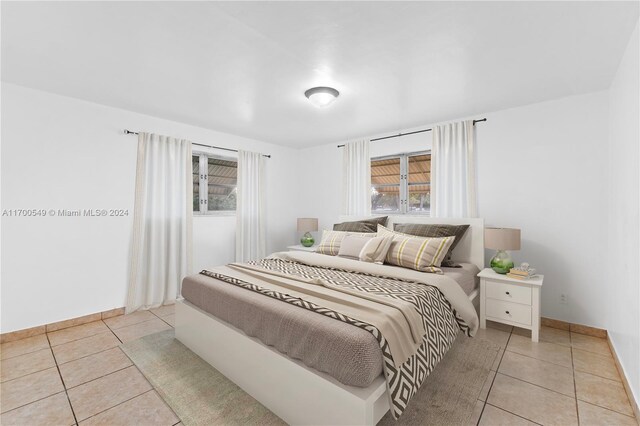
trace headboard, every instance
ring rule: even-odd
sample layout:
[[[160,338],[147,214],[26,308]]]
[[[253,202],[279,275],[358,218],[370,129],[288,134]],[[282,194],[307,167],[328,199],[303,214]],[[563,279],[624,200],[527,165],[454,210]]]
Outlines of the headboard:
[[[448,224],[455,225],[470,224],[469,228],[463,237],[458,243],[452,254],[453,261],[472,263],[476,265],[481,270],[485,267],[484,254],[484,220],[481,218],[433,218],[425,216],[397,215],[389,215],[387,225],[388,228],[393,229],[395,223],[441,224]],[[366,216],[339,216],[339,222],[362,220],[383,215]]]

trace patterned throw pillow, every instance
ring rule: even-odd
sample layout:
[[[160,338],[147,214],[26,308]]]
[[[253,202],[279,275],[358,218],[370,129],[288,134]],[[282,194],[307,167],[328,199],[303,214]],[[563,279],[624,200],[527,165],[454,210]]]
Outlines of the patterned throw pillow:
[[[426,238],[414,236],[393,231],[380,225],[379,224],[377,236],[393,235],[393,240],[386,257],[385,262],[394,265],[417,270],[423,272],[442,273],[440,266],[449,248],[455,239],[453,236],[440,238]]]
[[[374,233],[359,233],[336,231],[332,231],[324,230],[323,233],[322,239],[315,251],[317,253],[335,256],[339,253],[341,244],[345,237],[349,235],[353,235],[371,238],[377,235]]]
[[[382,217],[377,217],[369,219],[357,221],[338,223],[340,224],[334,224],[333,229],[335,231],[353,232],[364,233],[376,233],[378,224],[385,226],[387,222],[388,216]]]
[[[408,224],[394,224],[394,231],[416,236],[432,238],[433,237],[440,237],[455,236],[455,239],[448,250],[441,266],[448,267],[460,267],[451,258],[453,251],[466,232],[470,225],[427,224]]]

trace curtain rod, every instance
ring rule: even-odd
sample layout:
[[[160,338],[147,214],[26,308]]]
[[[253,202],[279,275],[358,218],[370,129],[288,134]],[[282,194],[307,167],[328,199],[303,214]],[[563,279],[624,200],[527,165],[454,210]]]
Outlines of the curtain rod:
[[[233,152],[238,152],[238,150],[234,149],[226,148],[217,146],[201,144],[192,142],[192,145],[195,145],[210,148],[228,151]],[[129,134],[138,135],[139,133],[140,132],[129,131],[131,130],[125,129],[124,130],[124,134]],[[264,157],[271,158],[271,155],[263,154],[262,154]]]
[[[371,139],[370,142],[372,142],[382,140],[399,137],[415,134],[419,133],[428,132],[432,130],[431,128],[428,129],[420,130],[404,133],[399,133],[399,134]],[[473,125],[474,125],[479,122],[484,122],[488,119],[484,118],[483,119],[473,120]],[[346,145],[342,144],[337,146],[339,148],[343,147]]]

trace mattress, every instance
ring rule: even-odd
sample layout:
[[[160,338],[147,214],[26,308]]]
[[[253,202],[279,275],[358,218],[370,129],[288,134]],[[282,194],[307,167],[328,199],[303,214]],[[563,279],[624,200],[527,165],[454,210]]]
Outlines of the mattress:
[[[344,384],[359,387],[368,387],[383,372],[383,356],[379,344],[373,335],[368,331],[298,307],[215,279],[204,275],[199,274],[186,277],[182,282],[182,296],[190,303],[241,330],[249,336],[256,338],[291,358],[302,361],[305,365],[327,374]],[[463,268],[443,268],[444,273],[458,282],[468,296],[477,286],[476,274],[480,270],[473,264],[462,264]]]

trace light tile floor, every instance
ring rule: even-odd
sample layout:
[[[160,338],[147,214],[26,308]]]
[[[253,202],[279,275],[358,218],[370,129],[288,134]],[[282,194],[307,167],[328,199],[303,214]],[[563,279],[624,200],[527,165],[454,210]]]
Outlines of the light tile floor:
[[[490,340],[504,348],[498,355],[479,399],[482,410],[477,408],[472,423],[483,425],[529,425],[533,424],[566,425],[637,425],[634,415],[606,340],[576,333],[546,327],[542,327],[538,344],[530,341],[530,331],[489,322],[487,330],[479,330],[478,337]]]
[[[0,383],[0,422],[3,426],[16,425],[168,425],[180,425],[180,420],[164,402],[146,379],[119,347],[121,343],[160,331],[171,329],[174,318],[174,306],[170,306],[89,323],[1,345]]]
[[[120,425],[180,425],[177,417],[118,346],[123,342],[171,328],[174,322],[174,306],[170,306],[82,325],[1,345],[1,425],[93,425],[97,424]],[[555,329],[542,327],[539,343],[531,343],[528,331],[490,322],[489,328],[479,331],[477,337],[492,341],[501,347],[475,408],[472,424],[483,425],[581,424],[586,425],[637,425],[606,340]]]

